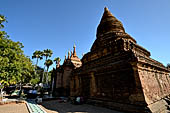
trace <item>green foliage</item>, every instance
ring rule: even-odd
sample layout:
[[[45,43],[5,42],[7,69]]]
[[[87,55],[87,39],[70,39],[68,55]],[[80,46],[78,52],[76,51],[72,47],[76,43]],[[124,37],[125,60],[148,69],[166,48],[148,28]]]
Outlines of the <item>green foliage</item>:
[[[51,59],[47,59],[49,60],[46,60],[45,64],[47,67],[47,72],[49,68],[49,65],[50,67],[53,63],[53,61]]]
[[[44,65],[44,70],[43,74],[42,81],[44,81],[45,75],[45,66],[47,66],[46,64],[47,60],[47,58],[52,56],[53,52],[51,51],[53,50],[47,49],[43,51],[43,56],[45,56],[45,60],[46,58]],[[48,78],[48,72],[47,72],[46,77],[46,81],[49,81],[47,80]],[[47,71],[48,71],[48,68],[50,67],[47,67]]]
[[[170,63],[168,63],[167,66],[167,68],[170,68]]]
[[[54,58],[54,61],[57,63],[55,64],[59,64],[61,60],[58,56],[57,58]]]
[[[22,49],[24,46],[19,42],[15,42],[11,40],[5,31],[1,31],[1,29],[5,26],[1,25],[3,24],[1,23],[6,21],[4,16],[0,15],[0,82],[6,84],[6,85],[13,84],[20,82],[24,83],[25,82],[29,82],[32,75],[33,72],[34,74],[34,68],[30,59],[24,55]]]
[[[46,78],[46,82],[48,85],[48,79],[49,81],[48,77],[49,78],[48,74],[48,70],[49,68],[53,63],[54,62],[50,59],[49,59],[45,61],[45,65],[47,66],[47,71]]]
[[[43,52],[36,50],[33,54],[32,59],[36,58],[37,59],[36,66],[38,65],[38,59],[41,59],[39,60],[43,59],[42,54],[43,56]]]
[[[33,54],[32,59],[35,59],[36,57],[36,64],[35,69],[36,67],[35,71],[35,75],[34,73],[32,80],[31,78],[31,83],[34,84],[35,84],[39,83],[41,78],[41,74],[38,72],[36,71],[41,71],[39,69],[41,68],[39,67],[38,66],[38,60],[41,59],[39,60],[43,59],[43,52],[38,50],[36,50]]]
[[[0,15],[0,29],[4,28],[4,25],[1,23],[6,22],[7,22],[5,17],[2,15]]]
[[[51,51],[53,50],[47,49],[43,51],[43,56],[47,57],[46,58],[47,61],[47,58],[52,56],[53,52]]]
[[[38,83],[39,83],[39,81],[40,79],[36,77],[36,78],[30,80],[30,83],[34,85]]]
[[[35,84],[33,85],[40,83],[42,78],[43,72],[43,68],[42,68],[38,66],[37,65],[36,72],[32,77],[30,81],[30,83]]]

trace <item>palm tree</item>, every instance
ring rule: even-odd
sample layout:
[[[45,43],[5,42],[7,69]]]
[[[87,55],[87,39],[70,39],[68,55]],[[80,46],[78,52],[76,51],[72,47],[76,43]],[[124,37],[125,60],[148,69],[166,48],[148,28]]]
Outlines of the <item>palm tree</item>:
[[[51,59],[47,59],[49,60],[45,60],[47,61],[44,63],[47,67],[47,71],[46,82],[48,85],[48,71],[49,67],[53,64],[53,61]]]
[[[58,56],[56,59],[55,57],[53,61],[57,62],[56,63],[56,70],[58,65],[59,66],[61,60]]]
[[[51,57],[53,53],[52,50],[48,49],[44,50],[43,51],[42,57],[43,55],[45,58],[45,63],[47,61],[48,57]],[[44,70],[42,80],[43,82],[45,71],[45,66],[47,65],[44,65]]]
[[[44,55],[47,61],[48,57],[51,57],[53,53],[52,50],[48,49],[47,49],[43,51],[43,57]]]
[[[42,51],[36,50],[33,54],[32,59],[35,59],[36,57],[36,70],[37,68],[39,58],[40,60],[44,58],[42,56],[43,52]]]

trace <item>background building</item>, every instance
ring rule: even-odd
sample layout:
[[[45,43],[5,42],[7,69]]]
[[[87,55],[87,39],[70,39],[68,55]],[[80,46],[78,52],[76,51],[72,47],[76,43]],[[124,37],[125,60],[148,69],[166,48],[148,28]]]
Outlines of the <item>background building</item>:
[[[54,71],[52,75],[52,82],[53,80],[52,84],[54,84],[53,89],[53,94],[57,96],[69,96],[70,94],[70,78],[73,73],[73,70],[81,66],[82,64],[80,60],[76,54],[76,47],[74,44],[73,48],[73,52],[71,52],[71,55],[69,50],[67,58],[65,55],[65,59],[63,65],[59,65],[59,63],[56,67],[56,69],[54,69]]]

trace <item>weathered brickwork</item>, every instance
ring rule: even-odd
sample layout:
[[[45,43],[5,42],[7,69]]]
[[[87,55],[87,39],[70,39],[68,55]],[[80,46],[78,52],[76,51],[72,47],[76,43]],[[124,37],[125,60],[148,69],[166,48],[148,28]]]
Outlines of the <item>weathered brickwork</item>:
[[[89,103],[97,104],[114,109],[125,111],[134,112],[151,112],[158,113],[165,112],[167,103],[164,98],[169,96],[170,92],[170,79],[169,75],[170,71],[160,63],[150,58],[150,52],[145,49],[137,44],[135,40],[131,36],[126,33],[124,28],[121,22],[114,17],[106,7],[100,23],[97,29],[97,37],[91,48],[90,52],[84,55],[82,59],[82,66],[78,68],[73,70],[70,81],[70,96],[83,96],[88,99]]]
[[[60,65],[56,66],[56,68],[53,74],[51,82],[52,81],[54,80],[55,81],[51,84],[54,84],[53,90],[53,94],[56,96],[69,96],[70,94],[70,86],[71,76],[73,72],[73,70],[81,66],[81,64],[82,64],[80,60],[77,56],[76,53],[76,48],[74,44],[73,51],[72,53],[71,51],[71,55],[69,51],[68,53],[68,57],[65,56],[65,59],[63,65]]]

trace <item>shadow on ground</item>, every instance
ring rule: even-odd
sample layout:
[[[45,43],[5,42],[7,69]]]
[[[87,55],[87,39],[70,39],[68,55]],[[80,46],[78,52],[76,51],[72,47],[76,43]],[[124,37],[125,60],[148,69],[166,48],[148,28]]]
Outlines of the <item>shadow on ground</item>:
[[[55,111],[61,113],[122,113],[124,112],[120,112],[112,110],[106,108],[98,107],[90,105],[85,104],[81,105],[74,105],[68,102],[64,103],[60,103],[56,100],[51,100],[49,101],[43,101],[42,106],[47,109],[53,111]]]

